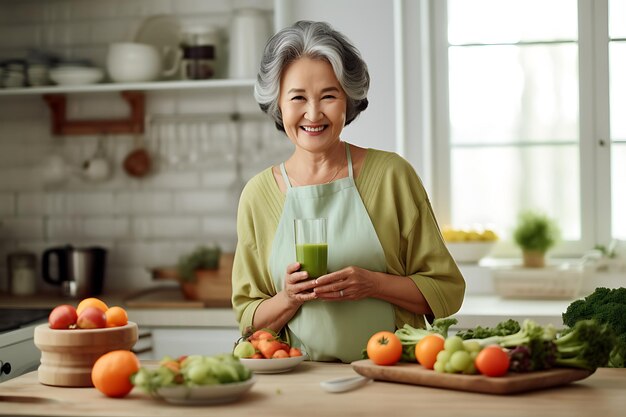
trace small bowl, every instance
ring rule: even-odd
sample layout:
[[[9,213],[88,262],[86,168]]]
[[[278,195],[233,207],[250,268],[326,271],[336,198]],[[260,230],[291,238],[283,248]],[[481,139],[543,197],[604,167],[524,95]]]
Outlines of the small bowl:
[[[37,326],[34,331],[34,343],[41,352],[41,364],[38,369],[38,378],[40,383],[47,385],[67,387],[92,387],[91,370],[96,360],[105,353],[115,350],[130,350],[135,344],[138,339],[138,327],[136,323],[130,322],[126,326],[92,329],[51,329],[47,323]]]
[[[446,245],[450,253],[457,263],[476,263],[489,254],[495,245],[495,242],[448,242]]]
[[[93,67],[61,67],[50,70],[49,75],[50,79],[59,85],[85,85],[98,83],[104,78],[104,72],[102,69]]]

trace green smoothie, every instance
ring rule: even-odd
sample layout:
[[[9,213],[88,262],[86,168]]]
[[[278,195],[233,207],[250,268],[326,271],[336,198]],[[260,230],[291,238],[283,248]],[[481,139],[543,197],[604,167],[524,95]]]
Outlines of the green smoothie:
[[[328,245],[324,243],[322,244],[296,244],[296,259],[301,265],[301,270],[308,272],[310,278],[317,278],[327,273],[327,263]]]

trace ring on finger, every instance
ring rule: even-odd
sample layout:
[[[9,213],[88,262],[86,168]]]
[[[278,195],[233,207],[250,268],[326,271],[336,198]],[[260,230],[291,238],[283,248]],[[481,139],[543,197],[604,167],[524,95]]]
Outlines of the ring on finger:
[[[344,297],[344,293],[343,290],[341,290],[339,291],[340,297],[344,298],[342,297]]]

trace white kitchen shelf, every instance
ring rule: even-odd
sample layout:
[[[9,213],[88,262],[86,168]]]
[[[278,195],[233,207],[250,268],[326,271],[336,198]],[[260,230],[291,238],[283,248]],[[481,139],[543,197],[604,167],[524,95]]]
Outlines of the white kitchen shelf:
[[[130,83],[103,83],[86,85],[66,86],[61,86],[57,85],[53,86],[29,87],[0,89],[0,96],[34,95],[51,94],[66,94],[89,93],[130,91],[151,91],[174,90],[209,89],[234,88],[253,88],[255,81],[254,79],[214,79],[210,80],[197,80],[189,81],[185,80]]]

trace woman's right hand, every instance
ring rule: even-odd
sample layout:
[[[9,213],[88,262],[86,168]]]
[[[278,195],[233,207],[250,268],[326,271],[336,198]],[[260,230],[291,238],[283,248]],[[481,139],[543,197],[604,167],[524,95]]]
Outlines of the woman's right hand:
[[[297,262],[288,265],[286,271],[284,291],[287,297],[292,304],[298,306],[303,304],[304,302],[316,299],[317,295],[312,291],[315,286],[315,280],[309,279],[307,271],[300,271],[301,264]]]

